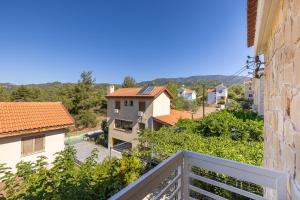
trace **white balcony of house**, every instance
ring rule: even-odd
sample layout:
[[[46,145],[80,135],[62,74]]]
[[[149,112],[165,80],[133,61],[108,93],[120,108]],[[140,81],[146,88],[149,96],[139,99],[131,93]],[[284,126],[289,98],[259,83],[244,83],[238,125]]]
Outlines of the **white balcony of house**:
[[[264,191],[272,192],[274,199],[285,200],[287,192],[286,189],[286,174],[266,168],[246,164],[213,156],[187,151],[180,151],[165,160],[131,184],[110,198],[110,200],[142,200],[151,199],[155,200],[162,199],[181,199],[185,200],[190,199],[241,199],[267,199],[264,195]]]

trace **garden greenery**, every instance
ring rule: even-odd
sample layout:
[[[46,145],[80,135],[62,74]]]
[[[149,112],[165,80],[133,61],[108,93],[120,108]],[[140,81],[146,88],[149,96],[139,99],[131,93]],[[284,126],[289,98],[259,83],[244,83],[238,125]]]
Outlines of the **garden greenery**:
[[[126,154],[119,160],[114,158],[110,160],[106,160],[100,164],[96,162],[97,152],[93,151],[90,157],[87,158],[80,166],[75,163],[75,149],[71,147],[67,147],[64,151],[58,153],[51,169],[47,167],[46,157],[40,157],[35,163],[27,162],[20,162],[17,166],[17,173],[12,173],[4,164],[0,165],[0,180],[4,186],[0,190],[0,194],[6,194],[0,198],[0,199],[5,200],[39,199],[71,200],[82,199],[106,199],[108,198],[135,180],[141,175],[142,169],[142,165],[139,159],[134,156]]]
[[[164,127],[157,131],[144,130],[139,139],[141,143],[140,152],[142,156],[159,155],[164,158],[180,150],[189,150],[233,160],[256,165],[261,165],[263,158],[263,120],[250,114],[244,116],[237,112],[224,110],[210,114],[200,120],[181,120],[173,127]],[[248,115],[249,119],[245,119]]]

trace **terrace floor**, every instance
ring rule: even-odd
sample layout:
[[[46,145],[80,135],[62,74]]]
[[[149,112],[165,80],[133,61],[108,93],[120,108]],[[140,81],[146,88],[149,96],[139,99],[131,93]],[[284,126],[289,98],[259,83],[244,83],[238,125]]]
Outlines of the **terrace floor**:
[[[109,158],[110,154],[110,150],[100,145],[97,145],[87,141],[82,141],[74,144],[73,145],[77,152],[76,155],[76,157],[79,162],[83,162],[88,156],[90,156],[92,151],[96,148],[98,151],[98,155],[97,162],[102,162],[105,158]],[[120,153],[113,150],[111,152],[111,156],[114,157],[121,158],[121,154]]]

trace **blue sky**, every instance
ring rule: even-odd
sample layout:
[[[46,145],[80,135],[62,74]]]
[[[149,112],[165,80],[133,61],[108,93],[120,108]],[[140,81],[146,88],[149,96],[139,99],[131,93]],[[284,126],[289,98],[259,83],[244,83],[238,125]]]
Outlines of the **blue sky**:
[[[51,81],[72,82],[78,80],[80,73],[85,70],[92,70],[97,82],[121,83],[125,75],[132,75],[137,81],[150,80],[161,77],[181,77],[195,75],[222,74],[231,75],[244,65],[247,55],[251,55],[252,50],[246,48],[246,0],[95,0],[81,1],[69,0],[35,0],[18,1],[12,0],[1,0],[0,5],[0,82],[8,82],[20,84],[53,82]]]

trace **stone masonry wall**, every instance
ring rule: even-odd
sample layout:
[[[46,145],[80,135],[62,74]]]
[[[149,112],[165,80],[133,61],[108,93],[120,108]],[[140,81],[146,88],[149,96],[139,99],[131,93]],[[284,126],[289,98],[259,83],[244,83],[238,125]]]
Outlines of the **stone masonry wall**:
[[[282,4],[275,23],[265,51],[265,60],[266,64],[265,71],[266,76],[265,89],[265,154],[264,158],[265,166],[276,169],[285,171],[289,174],[289,178],[295,178],[300,187],[300,0],[281,0]],[[288,182],[288,193],[290,199],[290,186]]]

